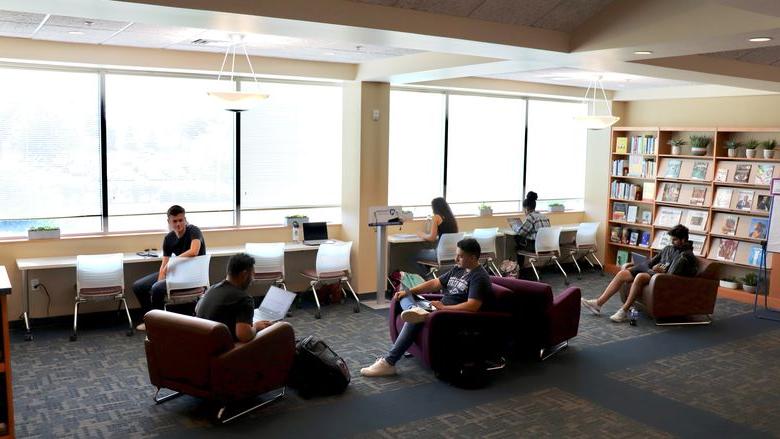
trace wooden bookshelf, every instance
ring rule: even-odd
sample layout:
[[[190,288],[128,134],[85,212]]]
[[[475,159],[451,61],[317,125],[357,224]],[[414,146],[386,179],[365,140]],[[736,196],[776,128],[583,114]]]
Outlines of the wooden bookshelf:
[[[5,267],[0,264],[0,331],[2,331],[2,358],[0,358],[0,374],[2,386],[0,390],[0,423],[5,424],[5,430],[0,430],[0,439],[7,437],[14,438],[14,418],[12,389],[9,332],[7,300],[7,296],[11,294],[11,285]]]
[[[680,222],[685,225],[690,211],[706,212],[704,231],[696,230],[689,226],[692,235],[704,236],[704,247],[701,256],[718,261],[742,275],[757,268],[749,263],[749,253],[761,240],[746,233],[746,227],[759,220],[766,220],[770,212],[758,208],[758,200],[769,194],[769,184],[762,183],[769,173],[772,178],[780,178],[780,147],[776,148],[774,158],[764,158],[762,147],[757,148],[755,158],[747,158],[744,147],[737,148],[737,156],[729,157],[724,143],[731,138],[743,143],[751,138],[760,141],[774,139],[780,141],[780,128],[690,127],[634,127],[613,127],[610,142],[610,169],[619,169],[614,160],[628,160],[633,155],[639,155],[644,160],[653,160],[655,176],[633,177],[626,175],[610,175],[608,179],[608,203],[605,258],[610,270],[615,270],[618,251],[658,252],[652,248],[657,234],[670,230],[671,226],[656,223],[661,208],[681,209]],[[650,232],[651,248],[610,241],[613,227]],[[638,206],[639,211],[650,209],[653,225],[633,223],[613,217],[615,203]],[[642,200],[626,200],[615,197],[612,190],[614,181],[642,186],[646,182],[654,183],[655,194],[642,193]],[[737,242],[737,256],[734,261],[718,259],[719,246],[722,239],[731,239]],[[712,138],[705,155],[694,155],[688,140],[690,135],[703,135]],[[652,137],[654,150],[631,155],[632,138]],[[722,233],[723,215],[739,217],[739,232],[734,235]],[[666,183],[679,185],[678,202],[671,196],[664,202],[663,191]],[[672,154],[670,139],[682,139],[689,143],[681,148],[680,154]],[[699,195],[704,190],[704,205],[690,204],[694,188]],[[723,198],[727,198],[731,189],[730,202],[715,206],[719,189],[724,189]],[[627,149],[626,153],[617,151],[619,138],[626,138]],[[726,174],[726,181],[715,181],[719,171]],[[752,194],[750,210],[737,208],[743,207]],[[769,284],[771,292],[773,284],[780,292],[780,281]],[[768,255],[767,260],[771,270],[773,255]],[[780,269],[770,277],[780,277]],[[667,173],[667,165],[676,172]],[[700,221],[697,214],[691,217]],[[740,176],[735,179],[738,169]],[[669,190],[675,193],[676,187]]]

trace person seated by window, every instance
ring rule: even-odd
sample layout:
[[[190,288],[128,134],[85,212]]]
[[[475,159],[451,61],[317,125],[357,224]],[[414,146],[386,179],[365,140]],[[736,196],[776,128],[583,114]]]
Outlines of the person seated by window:
[[[689,231],[684,225],[677,225],[668,232],[671,239],[671,245],[666,246],[662,251],[649,260],[647,265],[635,266],[631,263],[626,265],[613,279],[602,294],[596,299],[582,299],[582,305],[596,315],[600,315],[600,309],[609,299],[619,291],[625,282],[631,283],[629,295],[621,308],[609,318],[614,322],[623,322],[628,321],[627,312],[635,300],[655,274],[664,273],[691,277],[696,275],[698,263],[693,251],[692,243],[689,242]]]
[[[430,280],[410,289],[397,292],[395,296],[403,310],[401,317],[405,322],[394,344],[386,356],[378,359],[373,365],[361,369],[361,376],[374,377],[395,375],[397,371],[395,365],[414,342],[429,313],[445,309],[472,312],[478,311],[489,298],[492,292],[489,274],[479,263],[481,252],[480,244],[473,238],[467,238],[458,242],[456,253],[456,267],[439,277]],[[436,293],[440,291],[444,294],[441,301],[430,301],[434,311],[426,311],[414,296],[415,294]]]
[[[196,305],[195,311],[196,317],[223,323],[228,327],[234,339],[240,342],[247,342],[253,340],[257,332],[272,325],[272,322],[264,320],[253,322],[254,311],[253,300],[246,291],[253,281],[255,261],[253,257],[244,253],[239,253],[230,257],[227,267],[227,275],[226,279],[210,287]]]
[[[536,211],[536,202],[538,198],[537,192],[529,191],[522,203],[525,218],[518,230],[515,230],[515,234],[516,249],[531,252],[535,252],[535,242],[537,231],[541,228],[550,227],[550,221],[546,216]],[[524,256],[518,255],[518,266],[521,271],[524,264]]]
[[[431,220],[431,228],[429,233],[417,232],[418,236],[427,242],[434,243],[432,248],[426,248],[419,251],[414,255],[414,261],[426,260],[437,261],[436,247],[442,234],[449,233],[458,233],[458,228],[457,221],[445,199],[441,197],[436,197],[431,202],[432,213],[434,214]]]
[[[187,223],[184,208],[178,205],[172,205],[167,212],[167,221],[170,232],[165,236],[162,246],[163,252],[162,262],[158,272],[152,273],[136,281],[133,285],[133,291],[141,306],[142,316],[152,309],[163,309],[167,290],[165,281],[169,260],[172,255],[180,257],[192,257],[206,255],[206,244],[202,233],[198,227]],[[143,322],[135,328],[140,331],[145,331],[145,326]]]

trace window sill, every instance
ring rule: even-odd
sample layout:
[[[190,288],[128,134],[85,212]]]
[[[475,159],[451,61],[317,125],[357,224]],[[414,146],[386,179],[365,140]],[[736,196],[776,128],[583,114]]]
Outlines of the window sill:
[[[489,218],[491,217],[508,218],[521,216],[526,214],[523,212],[502,212],[500,213],[495,213],[491,215],[487,216],[481,216],[477,214],[455,215],[455,219],[466,218]],[[538,212],[548,215],[571,214],[584,213],[584,210],[575,210],[566,210],[562,212],[540,211]],[[428,217],[415,217],[412,221],[425,221]]]

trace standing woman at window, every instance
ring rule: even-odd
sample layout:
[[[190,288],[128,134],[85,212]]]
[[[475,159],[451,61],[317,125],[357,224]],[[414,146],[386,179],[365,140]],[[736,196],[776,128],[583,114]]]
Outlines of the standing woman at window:
[[[436,253],[436,246],[441,235],[447,233],[458,233],[458,225],[449,205],[443,197],[436,197],[431,202],[432,211],[434,215],[431,221],[431,226],[430,233],[418,232],[418,236],[428,242],[435,243],[433,248],[427,248],[420,251],[416,256],[416,260],[437,260]]]
[[[535,241],[538,229],[546,227],[550,227],[550,221],[546,216],[536,211],[536,201],[538,198],[537,192],[529,191],[522,203],[523,209],[526,215],[524,222],[516,232],[515,238],[517,250],[523,250],[533,252],[535,251]],[[524,257],[518,254],[518,266],[521,271],[524,264]]]

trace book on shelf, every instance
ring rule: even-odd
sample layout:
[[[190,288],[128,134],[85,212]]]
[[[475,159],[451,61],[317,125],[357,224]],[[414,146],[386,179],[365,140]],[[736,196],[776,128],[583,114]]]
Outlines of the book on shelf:
[[[666,230],[661,230],[656,232],[652,247],[653,249],[660,250],[671,244],[671,238]]]
[[[613,160],[612,171],[612,176],[627,176],[629,167],[628,166],[628,160],[621,159],[617,160]]]
[[[621,237],[621,243],[624,244],[629,244],[630,242],[631,229],[623,227]]]
[[[704,246],[706,237],[702,235],[698,235],[690,234],[689,239],[693,247],[693,253],[699,256],[703,256],[704,252]]]
[[[611,198],[630,200],[642,200],[642,188],[635,184],[618,181],[613,181],[611,185]]]
[[[712,207],[723,208],[730,208],[733,192],[733,188],[719,187],[716,192],[716,196]]]
[[[772,179],[774,171],[774,165],[758,164],[754,180],[754,184],[765,185],[769,185]]]
[[[650,243],[650,232],[648,231],[641,231],[641,234],[638,245],[644,247],[649,247]]]
[[[628,152],[628,138],[626,137],[617,137],[616,140],[616,153],[620,154],[624,154]]]
[[[617,266],[621,266],[627,263],[629,255],[627,250],[622,249],[617,251],[616,260],[616,264]]]
[[[706,197],[707,187],[695,186],[692,190],[691,198],[689,203],[694,206],[704,206]]]
[[[630,206],[628,206],[628,210],[626,218],[626,222],[635,223],[637,219],[638,207],[634,205]]]
[[[721,239],[719,247],[717,253],[717,259],[722,260],[734,262],[736,256],[739,243],[738,241],[730,239]]]
[[[656,183],[654,182],[644,182],[642,188],[643,200],[647,200],[652,201],[656,190]]]
[[[768,223],[768,219],[758,218],[752,218],[751,221],[748,237],[750,238],[764,240],[762,239],[766,239],[769,225]]]
[[[612,220],[619,221],[625,221],[626,216],[628,207],[627,203],[621,202],[613,202]]]
[[[610,241],[616,243],[620,243],[621,241],[622,232],[622,228],[619,226],[612,226],[610,230]]]
[[[765,212],[769,212],[771,207],[771,203],[772,199],[770,195],[763,195],[759,194],[757,197],[756,210]]]
[[[639,155],[631,155],[628,160],[624,159],[613,160],[612,171],[612,176],[625,176],[643,178],[651,178],[655,176],[655,161],[652,159],[646,159]]]
[[[705,231],[708,217],[709,213],[706,211],[693,210],[689,210],[686,217],[685,224],[688,229],[692,231]]]
[[[671,159],[666,162],[667,163],[666,170],[664,177],[669,178],[675,179],[679,178],[681,168],[682,164],[682,161],[678,159]]]
[[[639,231],[635,230],[631,230],[630,233],[629,244],[634,246],[638,245],[639,239]]]
[[[748,164],[738,164],[734,176],[734,182],[741,183],[747,183],[749,179],[749,175],[752,167],[752,165]]]
[[[724,215],[724,219],[723,224],[721,228],[721,234],[735,236],[739,220],[739,216],[735,215]]]
[[[691,179],[696,180],[705,180],[709,163],[702,161],[695,161],[694,165],[692,170]]]
[[[750,251],[748,259],[748,264],[755,266],[760,266],[764,253],[761,247],[762,246],[754,245],[750,247]]]
[[[752,208],[753,199],[754,195],[754,191],[750,190],[742,190],[738,191],[736,207],[737,209],[742,210],[750,211]]]
[[[682,212],[682,210],[677,208],[661,207],[658,213],[656,220],[656,226],[667,227],[673,227],[680,223]]]
[[[641,213],[641,223],[649,225],[652,224],[652,212],[649,210],[643,210]]]
[[[715,181],[718,182],[726,182],[728,178],[729,170],[728,168],[720,168],[722,169],[718,169],[715,177]]]
[[[677,202],[679,198],[681,187],[681,183],[674,183],[664,182],[662,188],[662,192],[661,201],[666,202]]]
[[[655,154],[655,137],[651,135],[646,135],[644,136],[634,136],[630,138],[630,153],[635,154]]]
[[[642,177],[643,175],[643,157],[639,155],[630,155],[629,158],[629,167],[628,174],[629,176]]]

